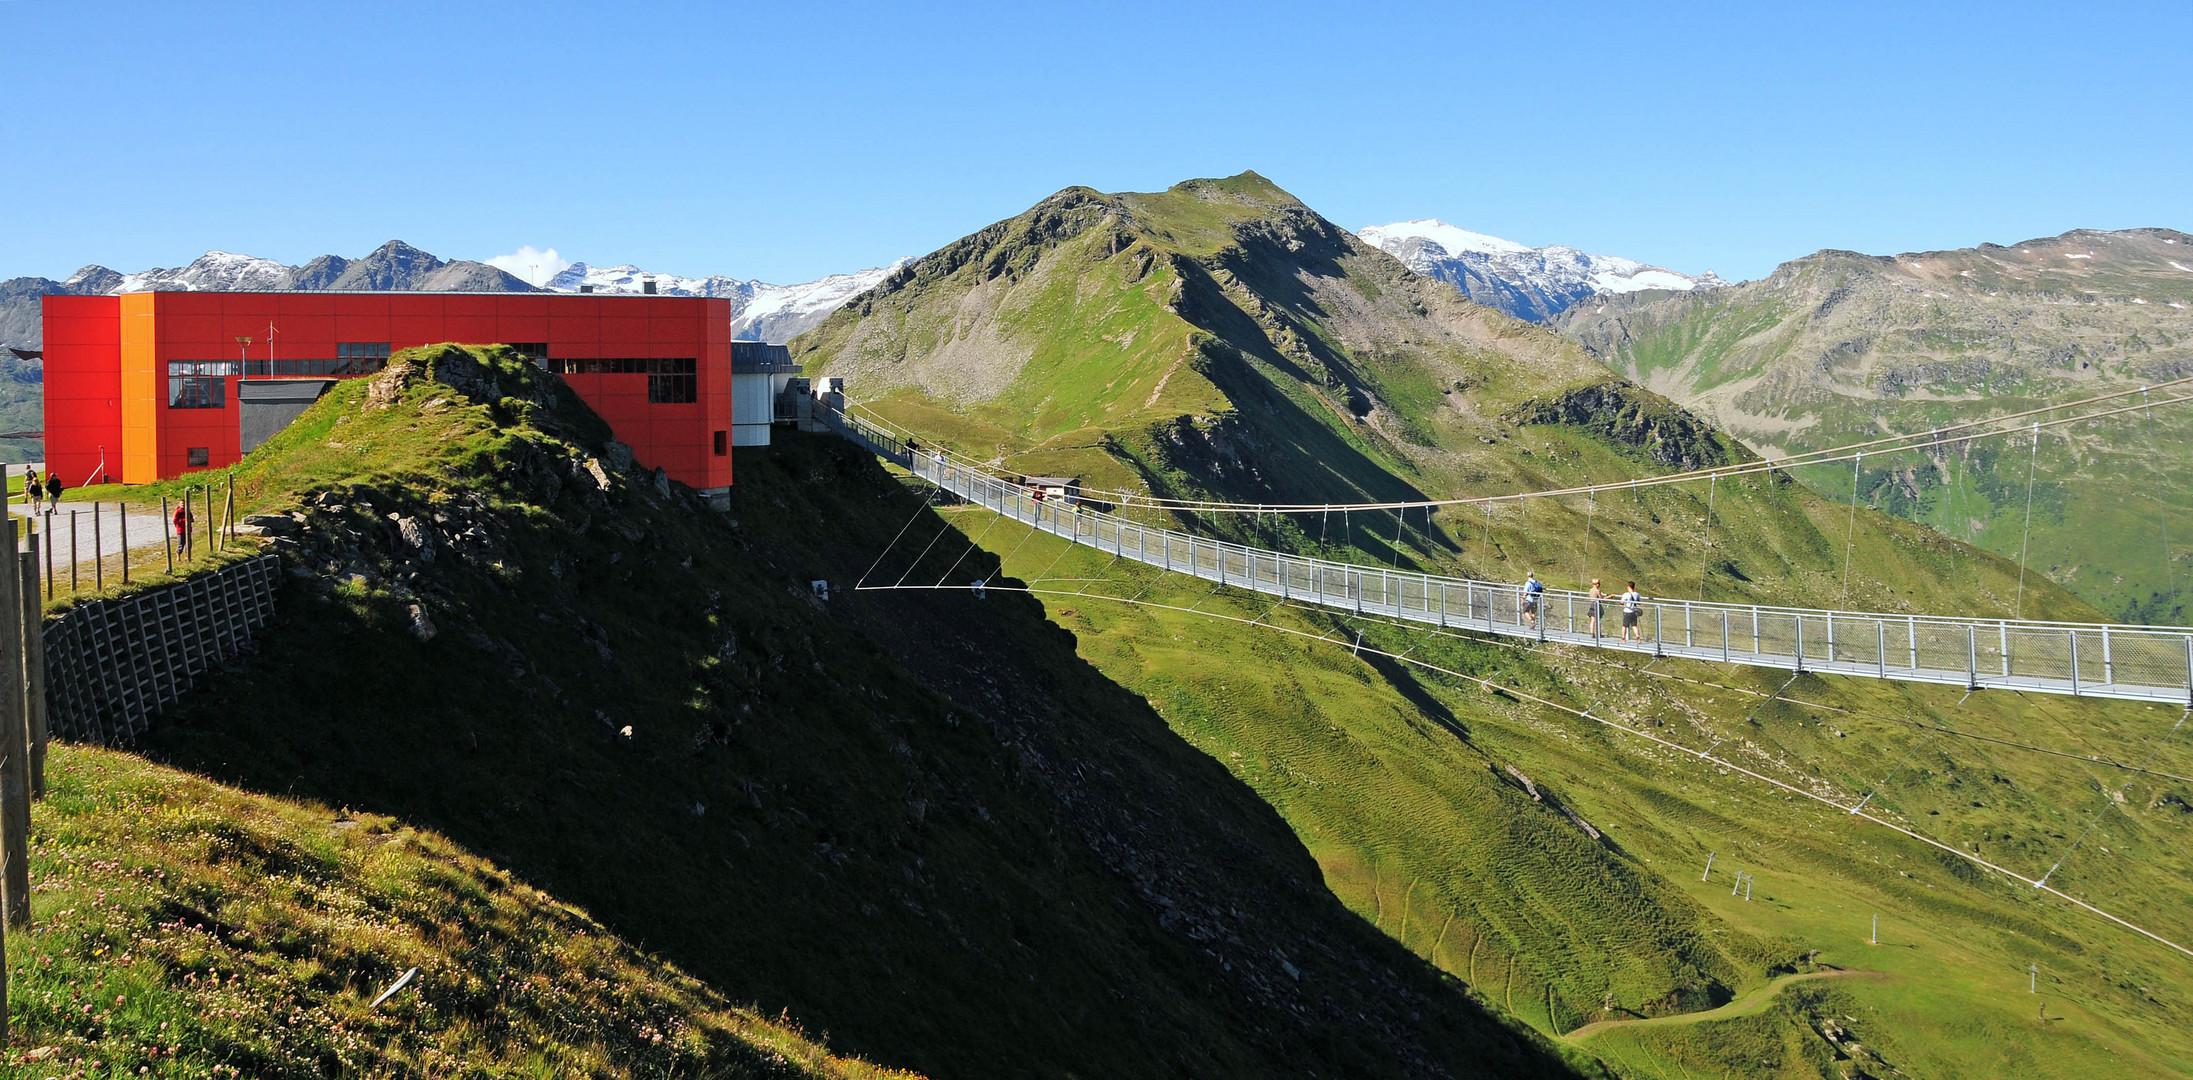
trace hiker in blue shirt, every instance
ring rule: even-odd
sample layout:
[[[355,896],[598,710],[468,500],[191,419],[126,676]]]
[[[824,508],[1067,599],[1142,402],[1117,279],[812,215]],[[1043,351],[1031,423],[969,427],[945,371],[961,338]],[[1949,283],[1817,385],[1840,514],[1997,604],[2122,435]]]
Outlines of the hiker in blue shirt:
[[[1527,574],[1527,579],[1522,590],[1522,616],[1527,625],[1536,625],[1539,615],[1540,600],[1545,588],[1533,571]]]
[[[1640,625],[1642,595],[1637,591],[1636,581],[1627,581],[1627,590],[1620,596],[1621,612],[1622,640],[1629,641],[1633,639],[1640,642],[1644,641]]]

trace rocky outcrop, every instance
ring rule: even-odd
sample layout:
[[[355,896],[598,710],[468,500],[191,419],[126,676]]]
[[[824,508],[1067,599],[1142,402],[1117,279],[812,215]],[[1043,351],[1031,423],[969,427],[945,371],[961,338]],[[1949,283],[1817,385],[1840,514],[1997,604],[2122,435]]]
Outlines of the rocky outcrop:
[[[1625,382],[1614,381],[1567,391],[1553,398],[1531,400],[1509,414],[1508,419],[1517,424],[1559,424],[1588,430],[1618,444],[1638,451],[1656,464],[1686,470],[1726,464],[1734,460],[1729,448],[1707,424],[1668,400]]]

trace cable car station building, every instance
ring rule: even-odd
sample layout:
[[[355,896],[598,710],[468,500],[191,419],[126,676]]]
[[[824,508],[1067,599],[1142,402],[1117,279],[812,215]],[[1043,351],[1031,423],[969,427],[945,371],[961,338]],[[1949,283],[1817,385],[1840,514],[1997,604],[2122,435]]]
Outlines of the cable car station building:
[[[395,350],[434,343],[507,344],[562,378],[633,450],[638,462],[705,493],[721,492],[732,483],[733,352],[782,353],[781,347],[731,341],[731,309],[727,299],[646,295],[440,293],[144,292],[110,296],[43,297],[46,461],[69,486],[106,480],[142,483],[233,463],[321,395],[333,380],[375,374]]]

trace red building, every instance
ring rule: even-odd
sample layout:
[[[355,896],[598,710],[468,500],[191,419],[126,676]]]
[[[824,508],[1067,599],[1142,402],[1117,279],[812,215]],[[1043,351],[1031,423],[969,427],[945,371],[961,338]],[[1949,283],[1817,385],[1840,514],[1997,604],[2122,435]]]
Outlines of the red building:
[[[251,420],[240,398],[297,398],[290,387],[253,386],[239,393],[239,383],[355,377],[380,371],[393,350],[434,343],[509,344],[561,376],[614,430],[642,464],[699,490],[723,489],[731,484],[732,377],[729,300],[712,298],[551,294],[152,292],[107,296],[46,296],[43,301],[46,461],[69,485],[109,479],[135,484],[230,464],[242,457]]]

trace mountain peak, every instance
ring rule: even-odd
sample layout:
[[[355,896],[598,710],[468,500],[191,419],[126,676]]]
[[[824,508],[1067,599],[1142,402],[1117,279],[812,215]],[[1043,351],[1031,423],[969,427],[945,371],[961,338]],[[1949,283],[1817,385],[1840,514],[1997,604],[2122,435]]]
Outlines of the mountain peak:
[[[1232,176],[1220,178],[1195,178],[1180,182],[1167,190],[1171,193],[1188,194],[1208,199],[1221,198],[1239,202],[1278,206],[1295,206],[1302,205],[1296,197],[1254,170],[1246,170]]]

